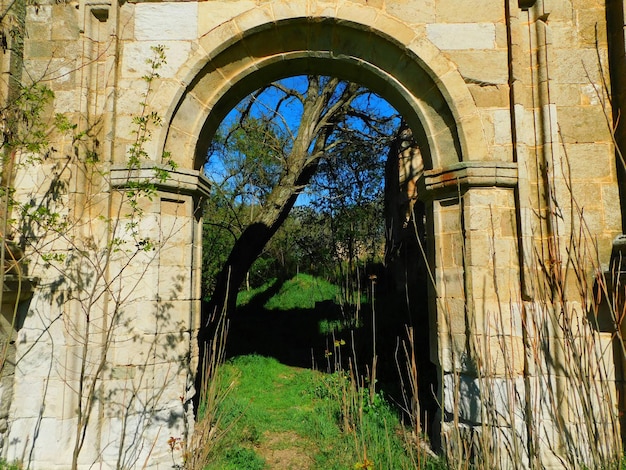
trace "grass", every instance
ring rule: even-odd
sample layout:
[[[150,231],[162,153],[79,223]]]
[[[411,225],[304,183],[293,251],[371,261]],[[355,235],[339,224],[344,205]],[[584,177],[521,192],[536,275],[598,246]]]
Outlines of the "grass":
[[[349,400],[354,406],[359,423],[346,422],[345,399],[350,390],[349,379],[345,373],[323,374],[317,371],[286,366],[273,359],[256,355],[235,357],[221,367],[222,383],[235,383],[233,390],[221,405],[223,425],[230,429],[220,443],[207,470],[228,469],[249,470],[269,468],[320,469],[363,469],[384,468],[403,469],[416,468],[410,453],[406,451],[398,417],[379,393],[373,403],[368,402],[367,393],[358,393]],[[429,468],[437,468],[434,460]]]
[[[314,308],[317,302],[331,301],[335,302],[340,294],[340,288],[323,279],[306,274],[299,274],[294,277],[284,282],[277,293],[269,298],[262,307],[268,310],[279,310],[310,309]],[[277,279],[272,279],[259,287],[248,291],[243,291],[238,294],[237,304],[239,307],[247,305],[256,297],[267,291],[277,283]]]
[[[345,341],[335,334],[345,326],[339,316],[341,288],[304,273],[286,281],[273,280],[254,290],[240,293],[238,300],[239,312],[230,320],[228,345],[234,340],[248,344],[257,341],[292,351],[305,347],[310,362],[314,344],[324,353],[324,342],[319,343],[316,335],[326,336],[325,350],[328,373],[319,372],[298,361],[288,361],[289,366],[277,360],[281,355],[268,346],[262,355],[257,347],[239,350],[227,361],[216,368],[216,374],[210,382],[216,388],[210,393],[216,396],[208,425],[204,426],[207,436],[221,436],[211,442],[206,466],[189,468],[251,470],[272,468],[289,469],[358,469],[391,468],[400,470],[421,468],[436,469],[446,468],[440,460],[428,457],[422,445],[424,437],[403,426],[395,408],[389,404],[385,396],[366,379],[355,373],[352,353],[367,351],[352,344],[360,334],[344,335]],[[255,327],[242,330],[235,327],[241,323]],[[302,328],[319,330],[302,336]],[[361,370],[371,372],[364,363]],[[293,323],[293,318],[302,318],[300,322]]]

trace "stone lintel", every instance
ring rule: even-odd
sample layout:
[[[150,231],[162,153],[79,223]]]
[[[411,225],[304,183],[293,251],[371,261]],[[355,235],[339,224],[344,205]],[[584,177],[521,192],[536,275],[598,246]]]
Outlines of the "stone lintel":
[[[436,199],[464,193],[468,189],[474,187],[503,187],[512,188],[517,186],[518,176],[517,163],[491,161],[489,162],[461,162],[445,167],[425,171],[418,181],[418,194],[424,195],[424,199]]]
[[[169,166],[152,162],[145,162],[139,168],[131,169],[123,165],[117,165],[112,167],[110,172],[111,188],[122,189],[128,187],[129,183],[149,183],[154,185],[159,192],[174,194],[180,194],[191,195],[204,198],[209,196],[210,192],[210,181],[200,171],[181,168],[173,169]],[[157,178],[155,170],[162,170],[168,172],[168,177],[164,180]]]

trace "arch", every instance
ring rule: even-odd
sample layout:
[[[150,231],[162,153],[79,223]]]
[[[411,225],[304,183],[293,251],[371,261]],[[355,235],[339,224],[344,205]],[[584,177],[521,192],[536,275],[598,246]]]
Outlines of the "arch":
[[[329,75],[358,82],[384,97],[406,118],[422,151],[427,168],[443,167],[462,161],[487,159],[486,143],[477,137],[476,129],[482,129],[480,118],[463,80],[453,65],[444,58],[436,47],[415,32],[407,36],[407,26],[388,16],[384,23],[365,24],[334,16],[302,16],[275,18],[268,16],[267,20],[243,29],[247,12],[201,37],[201,44],[213,46],[199,53],[178,75],[182,85],[166,116],[169,123],[162,138],[162,145],[182,167],[199,169],[203,163],[207,149],[218,125],[226,115],[240,100],[264,84],[285,77],[311,73]],[[232,33],[220,41],[226,30]],[[255,16],[264,15],[255,10]]]

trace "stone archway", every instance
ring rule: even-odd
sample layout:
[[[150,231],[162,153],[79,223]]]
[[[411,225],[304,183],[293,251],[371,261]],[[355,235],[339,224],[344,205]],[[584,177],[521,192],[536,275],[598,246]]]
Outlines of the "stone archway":
[[[514,162],[490,161],[478,111],[464,81],[452,63],[447,61],[429,41],[403,28],[399,22],[365,24],[347,18],[294,16],[263,21],[264,13],[255,10],[234,19],[202,38],[205,55],[196,55],[191,69],[181,80],[187,86],[177,89],[177,99],[168,112],[168,125],[161,138],[163,149],[175,158],[180,165],[192,169],[201,168],[211,139],[222,119],[244,97],[266,83],[289,76],[310,73],[336,76],[361,83],[382,96],[404,115],[421,150],[418,160],[409,165],[409,172],[419,173],[420,198],[426,206],[429,234],[429,263],[435,283],[430,285],[430,311],[431,361],[437,366],[440,385],[437,398],[439,404],[459,390],[448,378],[460,371],[467,372],[470,381],[474,371],[467,345],[470,337],[482,333],[468,326],[466,298],[473,296],[464,249],[473,242],[482,245],[486,239],[467,239],[464,219],[485,211],[485,194],[490,199],[494,191],[498,193],[502,207],[496,217],[510,221],[499,236],[510,252],[516,252],[514,187],[517,183],[517,168]],[[492,306],[507,299],[496,299],[495,286],[482,285],[479,301]],[[498,269],[509,283],[518,273],[517,263],[509,258]],[[221,30],[237,29],[251,21],[253,16],[259,22],[226,41],[221,40]],[[492,261],[474,256],[470,264],[484,269]],[[515,373],[521,373],[522,364],[519,357]],[[411,37],[397,37],[399,31]]]
[[[463,460],[486,432],[505,448],[513,444],[517,462],[530,467],[530,457],[545,465],[557,462],[564,451],[562,438],[554,435],[553,419],[575,429],[578,422],[559,410],[556,414],[540,396],[553,381],[563,391],[557,372],[565,365],[561,356],[554,364],[548,350],[561,341],[549,330],[545,349],[532,349],[525,320],[554,321],[543,314],[553,306],[536,298],[527,275],[535,258],[553,267],[558,246],[573,225],[573,193],[597,242],[598,259],[605,260],[620,226],[612,137],[601,124],[605,109],[595,93],[604,83],[595,66],[610,56],[601,31],[607,8],[601,2],[593,8],[574,2],[476,0],[477,8],[459,7],[457,1],[377,0],[275,0],[90,2],[83,0],[59,4],[49,0],[21,12],[28,32],[22,51],[9,51],[4,58],[30,73],[54,71],[48,82],[56,95],[50,110],[82,125],[93,119],[99,174],[106,175],[92,220],[81,212],[85,180],[71,179],[69,199],[90,233],[110,236],[105,221],[116,193],[151,177],[165,150],[179,166],[157,185],[144,213],[149,221],[142,227],[157,241],[165,231],[172,233],[148,270],[129,265],[142,290],[126,297],[127,322],[115,333],[99,383],[99,396],[147,397],[150,405],[128,408],[122,399],[116,405],[125,414],[122,420],[102,402],[95,404],[80,462],[87,469],[96,462],[113,467],[123,455],[154,468],[172,461],[167,439],[187,434],[193,421],[190,405],[200,310],[200,202],[209,190],[200,170],[208,144],[219,122],[237,101],[262,83],[296,74],[323,73],[357,81],[383,96],[404,115],[422,151],[426,168],[416,183],[426,210],[431,274],[430,312],[431,358],[439,369],[440,437]],[[79,305],[48,295],[45,285],[36,287],[15,344],[16,372],[10,380],[13,384],[7,431],[2,433],[3,457],[45,467],[68,461],[75,436],[77,388],[76,352],[80,342],[66,327],[81,319]],[[141,165],[129,173],[124,164],[133,141],[128,124],[142,111],[162,117],[163,126],[154,130]],[[19,174],[18,196],[42,196],[37,179],[51,172],[59,159],[73,172],[83,163],[65,159],[64,150],[42,162],[35,172]],[[139,85],[151,47],[165,43],[169,59],[147,98]],[[113,304],[107,300],[112,288],[97,307],[105,322]],[[536,428],[529,410],[540,409],[547,426]],[[53,136],[54,149],[70,148],[67,136]],[[123,440],[128,424],[136,430],[133,439]],[[566,202],[560,212],[549,205],[558,198]],[[13,398],[29,394],[32,407]],[[102,279],[120,278],[113,268]],[[586,274],[594,269],[591,262],[582,266]],[[481,397],[492,398],[490,411]],[[566,261],[569,255],[563,248],[558,254]]]
[[[341,18],[297,18],[275,19],[270,23],[257,26],[240,34],[234,43],[220,43],[200,57],[196,57],[192,72],[181,78],[181,82],[190,84],[178,90],[179,98],[170,109],[167,134],[162,136],[164,149],[174,155],[182,165],[189,165],[192,152],[194,165],[198,167],[203,160],[210,140],[221,120],[236,104],[260,84],[289,76],[310,73],[331,75],[358,82],[384,97],[405,116],[422,148],[429,167],[440,167],[463,161],[487,159],[486,143],[472,133],[481,126],[477,111],[465,84],[453,65],[444,59],[432,44],[413,33],[415,41],[408,46],[384,31],[377,31],[373,25],[355,23]],[[211,32],[201,39],[210,46],[220,36],[220,32]],[[389,30],[402,30],[400,22],[388,25]],[[427,63],[422,56],[430,57],[432,63]],[[244,19],[236,18],[231,21],[235,24]],[[254,16],[262,14],[255,10]]]

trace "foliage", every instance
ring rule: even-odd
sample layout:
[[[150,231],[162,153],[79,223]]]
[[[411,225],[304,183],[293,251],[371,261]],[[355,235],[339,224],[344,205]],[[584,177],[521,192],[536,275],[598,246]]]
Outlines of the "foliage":
[[[363,249],[380,252],[383,238],[382,190],[384,150],[397,123],[395,112],[371,92],[355,84],[328,77],[309,76],[291,78],[267,85],[245,99],[222,123],[204,169],[213,181],[214,192],[208,204],[205,251],[205,289],[224,291],[227,276],[230,291],[236,291],[245,275],[248,285],[257,286],[272,277],[291,276],[304,264],[308,270],[312,263],[329,271],[330,257],[360,256]],[[314,213],[333,216],[322,243],[312,243],[311,235],[319,225],[306,209],[286,217],[298,198],[306,205],[315,199]],[[315,190],[306,192],[307,185],[317,172]],[[252,239],[238,245],[246,233]],[[215,280],[222,276],[221,287],[217,289]],[[230,253],[222,250],[232,242]],[[341,198],[341,204],[328,202]],[[351,238],[337,240],[336,235]]]
[[[20,470],[24,467],[18,464],[11,464],[1,459],[0,460],[0,470]]]
[[[230,202],[240,205],[247,205],[251,208],[262,204],[273,187],[278,181],[288,144],[288,140],[279,126],[266,116],[256,117],[251,116],[237,124],[233,124],[229,129],[220,128],[212,144],[211,154],[204,170],[212,177],[213,181],[219,183],[219,193],[227,196]]]

